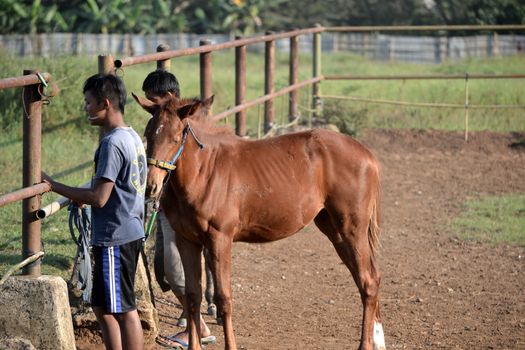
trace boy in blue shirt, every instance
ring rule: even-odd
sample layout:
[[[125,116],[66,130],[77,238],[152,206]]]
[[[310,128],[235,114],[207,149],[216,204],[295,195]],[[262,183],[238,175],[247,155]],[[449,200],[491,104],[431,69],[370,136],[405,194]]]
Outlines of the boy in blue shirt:
[[[106,349],[119,349],[140,350],[144,349],[143,331],[137,311],[134,290],[135,275],[139,254],[143,244],[144,236],[143,220],[144,214],[144,194],[147,172],[146,158],[142,140],[132,128],[127,126],[124,121],[124,108],[126,100],[126,90],[121,79],[111,74],[97,74],[87,79],[84,85],[85,110],[90,124],[101,127],[104,135],[95,154],[95,173],[91,188],[81,188],[71,187],[55,181],[43,173],[43,180],[50,185],[52,190],[76,202],[92,205],[92,249],[94,261],[92,300],[91,304],[101,328]]]

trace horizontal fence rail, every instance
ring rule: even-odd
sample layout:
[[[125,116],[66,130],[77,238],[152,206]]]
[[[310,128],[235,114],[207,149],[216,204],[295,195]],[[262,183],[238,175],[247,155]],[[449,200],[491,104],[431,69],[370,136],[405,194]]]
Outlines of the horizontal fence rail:
[[[0,79],[0,90],[11,88],[23,87],[41,83],[43,83],[42,78],[45,82],[49,82],[51,79],[51,75],[48,73],[38,73],[41,75],[35,74],[31,74],[23,76],[17,77],[12,77]]]
[[[443,80],[486,79],[521,79],[525,78],[525,74],[467,74],[449,74],[437,75],[433,74],[411,75],[333,75],[324,77],[325,80]]]
[[[432,31],[481,31],[485,30],[492,31],[502,31],[521,30],[525,30],[525,25],[427,25],[413,26],[408,25],[404,26],[349,26],[327,27],[323,28],[328,32],[394,32],[398,31],[409,32]]]
[[[46,183],[40,183],[0,196],[0,207],[10,204],[14,202],[36,196],[50,191],[50,186]]]
[[[288,38],[295,36],[322,32],[324,30],[321,26],[317,28],[313,28],[293,31],[284,33],[265,35],[255,37],[239,39],[224,43],[203,45],[198,47],[178,50],[173,50],[126,58],[114,61],[114,66],[118,68],[155,61],[160,61],[178,57],[193,55],[203,53],[238,47],[258,43],[271,41]]]
[[[346,100],[350,100],[358,102],[364,102],[380,104],[386,104],[410,107],[418,107],[441,108],[474,109],[525,109],[525,105],[483,105],[461,104],[439,103],[411,102],[369,98],[364,97],[350,96],[328,95],[321,95],[322,98],[333,99]]]
[[[306,80],[302,82],[289,86],[271,94],[266,95],[234,107],[227,110],[212,117],[213,119],[218,121],[238,112],[242,111],[250,107],[263,103],[276,97],[278,97],[288,93],[313,84],[321,82],[325,78],[321,76]]]

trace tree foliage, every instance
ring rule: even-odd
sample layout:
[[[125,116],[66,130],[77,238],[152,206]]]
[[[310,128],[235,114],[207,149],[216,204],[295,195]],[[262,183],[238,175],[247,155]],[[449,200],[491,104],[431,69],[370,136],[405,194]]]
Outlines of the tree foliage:
[[[327,26],[362,25],[412,25],[435,24],[521,24],[525,22],[525,0],[334,0],[312,1],[257,0],[63,0],[0,0],[0,34],[14,33],[69,32],[107,33],[152,33],[175,32],[210,33],[227,33],[247,35],[268,30],[286,30],[309,27],[318,23]]]

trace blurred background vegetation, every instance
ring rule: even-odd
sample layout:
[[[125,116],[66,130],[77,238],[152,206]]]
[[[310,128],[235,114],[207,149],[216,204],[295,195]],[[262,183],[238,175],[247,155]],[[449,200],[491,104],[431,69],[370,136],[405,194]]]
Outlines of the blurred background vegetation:
[[[247,35],[268,30],[288,30],[308,27],[319,23],[325,26],[367,25],[492,24],[525,24],[525,5],[523,0],[334,0],[312,1],[262,0],[92,0],[0,0],[0,34],[65,32],[80,33],[138,33],[142,34],[183,32],[200,34],[209,33],[230,33],[238,35]]]

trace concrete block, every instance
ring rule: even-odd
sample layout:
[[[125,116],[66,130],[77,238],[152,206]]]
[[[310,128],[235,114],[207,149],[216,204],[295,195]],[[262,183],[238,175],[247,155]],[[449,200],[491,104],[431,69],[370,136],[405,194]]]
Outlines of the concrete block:
[[[9,277],[0,288],[0,335],[0,339],[20,338],[28,340],[34,347],[40,350],[70,350],[76,348],[66,283],[61,277],[51,276],[30,277],[26,276]]]

